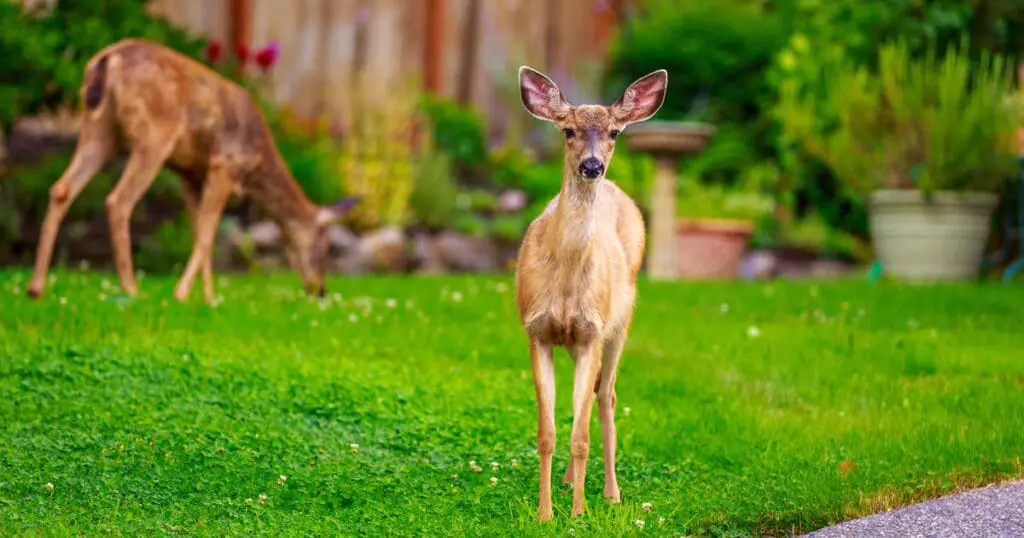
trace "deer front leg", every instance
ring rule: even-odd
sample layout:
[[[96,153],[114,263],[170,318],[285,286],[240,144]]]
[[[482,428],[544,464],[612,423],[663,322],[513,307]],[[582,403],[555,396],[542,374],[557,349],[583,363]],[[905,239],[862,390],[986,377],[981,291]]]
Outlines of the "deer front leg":
[[[604,345],[601,371],[599,377],[597,392],[599,416],[601,424],[605,474],[604,496],[606,501],[613,503],[621,502],[621,493],[617,482],[615,465],[617,437],[614,417],[616,402],[615,385],[618,364],[626,336],[624,331],[609,339]]]
[[[555,392],[553,354],[551,346],[531,339],[530,344],[530,353],[536,393],[538,416],[538,449],[540,460],[540,479],[537,521],[542,522],[550,520],[553,515],[551,500],[551,483],[552,461],[555,444],[554,401]]]
[[[110,230],[115,264],[123,291],[130,295],[137,295],[137,287],[134,276],[130,231],[130,218],[135,206],[156,178],[159,171],[173,146],[167,141],[161,147],[139,147],[132,151],[125,169],[114,190],[107,197],[105,202]]]
[[[183,302],[188,298],[196,276],[206,263],[211,259],[216,230],[227,202],[231,195],[234,178],[234,173],[225,168],[217,168],[211,169],[201,196],[197,215],[195,220],[196,240],[185,270],[175,290],[174,294],[176,299]],[[212,294],[206,298],[212,301]]]
[[[68,168],[57,182],[50,188],[50,199],[42,226],[36,254],[34,271],[27,288],[28,295],[33,298],[38,298],[42,295],[55,244],[60,226],[71,204],[105,163],[111,152],[111,144],[108,136],[100,130],[100,126],[86,123],[80,135],[76,151]]]
[[[197,221],[201,192],[188,181],[182,181],[182,194],[190,223],[192,227],[195,245],[198,239],[198,228]],[[212,267],[212,260],[207,257],[202,266],[202,275],[204,295],[207,302],[211,302],[214,298],[214,287]]]
[[[573,398],[573,407],[574,417],[571,436],[571,460],[573,487],[573,502],[571,516],[576,517],[584,512],[586,464],[589,451],[590,438],[589,429],[594,397],[594,387],[600,367],[600,359],[594,342],[577,345],[571,350],[575,363]]]

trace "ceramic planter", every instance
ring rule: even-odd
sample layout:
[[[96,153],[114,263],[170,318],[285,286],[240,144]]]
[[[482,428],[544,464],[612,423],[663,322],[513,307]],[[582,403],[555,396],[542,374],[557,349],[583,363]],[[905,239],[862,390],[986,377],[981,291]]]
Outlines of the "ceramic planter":
[[[679,278],[688,279],[715,279],[728,280],[738,277],[740,265],[754,230],[753,222],[740,220],[720,219],[682,219],[677,221],[677,264]]]
[[[913,190],[878,190],[869,195],[869,224],[875,253],[885,272],[900,279],[911,281],[968,280],[978,276],[990,230],[990,217],[998,202],[998,195],[982,192],[957,193],[936,191],[928,201],[921,192]]]

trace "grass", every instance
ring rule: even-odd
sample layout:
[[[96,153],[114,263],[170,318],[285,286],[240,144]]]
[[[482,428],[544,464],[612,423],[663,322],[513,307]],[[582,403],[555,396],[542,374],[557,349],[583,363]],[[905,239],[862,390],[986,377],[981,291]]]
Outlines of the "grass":
[[[603,474],[596,411],[587,481],[588,515],[570,522],[571,492],[556,488],[554,522],[534,524],[537,491],[536,414],[526,348],[514,315],[511,277],[334,278],[324,303],[303,299],[295,276],[219,278],[223,300],[215,308],[172,301],[173,277],[142,278],[142,297],[132,302],[117,293],[112,275],[60,271],[40,303],[23,296],[27,272],[7,269],[0,279],[0,534],[375,535],[627,535],[641,532],[651,536],[781,534],[810,530],[882,509],[1021,474],[1024,422],[1021,288],[996,285],[905,287],[890,283],[642,284],[634,330],[626,348],[618,383],[619,473],[624,503],[610,507],[601,501]],[[570,426],[571,360],[559,350],[556,477],[566,469]]]

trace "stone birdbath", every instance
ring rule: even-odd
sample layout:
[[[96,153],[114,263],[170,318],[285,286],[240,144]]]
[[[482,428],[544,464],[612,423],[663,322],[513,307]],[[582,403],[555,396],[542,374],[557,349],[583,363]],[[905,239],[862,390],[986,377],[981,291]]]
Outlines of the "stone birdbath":
[[[676,181],[678,166],[682,159],[699,154],[705,149],[717,128],[706,123],[673,121],[650,121],[634,125],[624,132],[629,150],[652,155],[656,163],[656,174],[651,195],[651,221],[650,228],[651,242],[648,269],[648,276],[653,279],[668,280],[677,278],[678,274],[676,250],[677,246],[676,229]]]

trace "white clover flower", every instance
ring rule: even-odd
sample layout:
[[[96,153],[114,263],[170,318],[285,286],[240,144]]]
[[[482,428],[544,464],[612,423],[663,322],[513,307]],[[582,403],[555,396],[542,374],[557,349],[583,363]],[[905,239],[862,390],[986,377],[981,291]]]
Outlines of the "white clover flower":
[[[750,326],[747,331],[748,336],[751,338],[756,338],[760,336],[760,330],[755,326]]]
[[[397,303],[396,299],[391,298],[387,298],[385,302],[385,306],[388,308],[392,309],[396,307]]]
[[[663,517],[659,517],[658,521],[658,525],[661,526],[663,526],[665,522],[665,518]]]
[[[265,505],[267,497],[266,495],[261,493],[258,497],[258,504],[261,506]]]
[[[44,486],[44,487],[47,491],[48,492],[52,494],[54,491],[54,486],[51,482],[47,482]]]
[[[278,478],[277,482],[278,486],[283,486],[285,481],[288,479],[285,475],[280,475]]]
[[[635,525],[637,526],[639,530],[643,530],[645,525],[645,521],[641,519],[639,519],[635,521]]]
[[[629,407],[624,407],[623,411],[623,415],[626,417],[628,417],[631,413],[631,408]]]
[[[359,320],[358,316],[354,313],[350,313],[348,317],[348,318],[351,323],[355,323]]]
[[[652,507],[652,503],[648,502],[643,502],[641,506],[642,510],[649,513],[651,511]]]
[[[726,303],[722,303],[720,306],[720,311],[723,313],[727,313],[729,309],[729,305]]]
[[[353,443],[349,445],[353,454],[357,454],[359,449],[359,445],[355,443]]]
[[[451,293],[451,298],[453,302],[461,302],[463,298],[463,296],[461,292],[457,291]]]
[[[511,461],[511,468],[517,468],[518,464],[517,459],[514,459],[514,457]]]
[[[491,487],[492,487],[496,486],[498,482],[498,478],[493,476],[490,479],[490,483]]]
[[[497,472],[499,468],[499,464],[496,462],[491,462],[491,467],[493,471]]]

